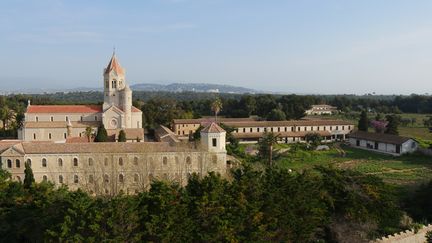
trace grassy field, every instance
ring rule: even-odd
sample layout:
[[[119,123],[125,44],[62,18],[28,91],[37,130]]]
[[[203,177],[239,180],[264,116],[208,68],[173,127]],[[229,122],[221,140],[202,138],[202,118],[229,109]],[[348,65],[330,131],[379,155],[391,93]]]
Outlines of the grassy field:
[[[415,184],[432,179],[432,158],[420,155],[406,155],[398,157],[376,153],[369,151],[344,146],[342,148],[346,155],[342,155],[339,149],[333,148],[327,151],[318,151],[299,149],[296,150],[292,148],[288,151],[284,153],[275,161],[275,165],[284,168],[288,168],[294,170],[301,170],[313,167],[319,165],[331,165],[343,169],[349,169],[369,174],[373,174],[384,179],[384,180],[393,184]],[[290,148],[290,145],[277,145],[283,149]]]

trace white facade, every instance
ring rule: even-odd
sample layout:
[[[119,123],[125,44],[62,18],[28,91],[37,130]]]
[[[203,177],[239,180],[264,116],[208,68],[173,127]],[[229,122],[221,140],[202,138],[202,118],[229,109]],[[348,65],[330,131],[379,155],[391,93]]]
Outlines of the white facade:
[[[415,152],[418,148],[418,144],[415,140],[411,139],[408,140],[400,144],[397,144],[385,142],[381,142],[367,139],[355,138],[349,138],[349,142],[351,146],[355,147],[384,153],[398,156],[403,154]]]

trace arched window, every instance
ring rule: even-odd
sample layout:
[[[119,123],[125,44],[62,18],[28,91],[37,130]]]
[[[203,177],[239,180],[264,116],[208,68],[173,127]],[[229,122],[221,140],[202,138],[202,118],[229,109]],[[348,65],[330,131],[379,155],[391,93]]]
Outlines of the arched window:
[[[74,158],[73,160],[73,164],[74,166],[78,166],[78,158]]]
[[[52,135],[53,134],[49,133],[49,139],[52,139]]]
[[[43,175],[43,182],[47,182],[47,175]]]
[[[138,165],[138,157],[134,157],[134,165]]]
[[[79,179],[78,175],[74,175],[74,182],[76,185],[79,181]]]
[[[186,160],[186,164],[189,165],[191,165],[192,161],[190,156],[187,156]]]
[[[63,166],[63,159],[62,158],[58,158],[58,166],[61,167]]]
[[[135,173],[137,174],[134,174],[134,182],[138,182],[139,180],[139,174]]]
[[[124,181],[124,175],[123,174],[119,174],[118,179],[120,183],[123,183]]]
[[[18,159],[16,159],[16,168],[20,168],[20,160]]]
[[[88,164],[89,166],[93,166],[93,161],[94,163],[93,158],[88,158]]]
[[[63,176],[61,175],[60,174],[58,179],[60,184],[63,184]]]
[[[119,165],[122,166],[123,166],[123,159],[121,156],[119,159]]]
[[[12,168],[12,160],[8,159],[7,162],[7,166],[8,168]]]
[[[32,162],[30,158],[28,158],[26,162],[31,168],[31,162]]]
[[[104,174],[104,181],[105,183],[109,183],[109,175],[108,174]]]
[[[104,165],[107,166],[108,166],[108,160],[109,162],[108,158],[105,158],[104,161]]]
[[[42,167],[47,167],[47,162],[46,158],[43,158],[42,161]]]
[[[168,158],[167,157],[163,157],[163,165],[167,165],[168,161]]]

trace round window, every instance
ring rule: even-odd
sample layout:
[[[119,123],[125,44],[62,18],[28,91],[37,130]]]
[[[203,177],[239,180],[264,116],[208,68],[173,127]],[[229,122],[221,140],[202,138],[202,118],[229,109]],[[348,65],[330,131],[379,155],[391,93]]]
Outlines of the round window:
[[[111,127],[117,127],[118,123],[116,119],[112,119],[110,122]]]

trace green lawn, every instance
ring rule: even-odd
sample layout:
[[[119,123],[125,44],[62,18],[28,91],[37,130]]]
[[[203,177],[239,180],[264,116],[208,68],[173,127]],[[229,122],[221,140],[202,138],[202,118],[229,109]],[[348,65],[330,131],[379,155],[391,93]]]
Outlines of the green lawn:
[[[343,169],[348,169],[378,176],[389,182],[397,184],[409,184],[421,182],[432,179],[432,157],[417,155],[406,155],[399,157],[392,156],[344,146],[343,149],[345,152],[345,156],[341,155],[340,151],[335,148],[333,148],[328,151],[314,151],[298,149],[297,151],[290,150],[279,157],[275,162],[277,166],[294,170],[301,170],[313,167],[319,165],[327,165],[331,164],[336,167]],[[282,145],[283,149],[290,145]]]

